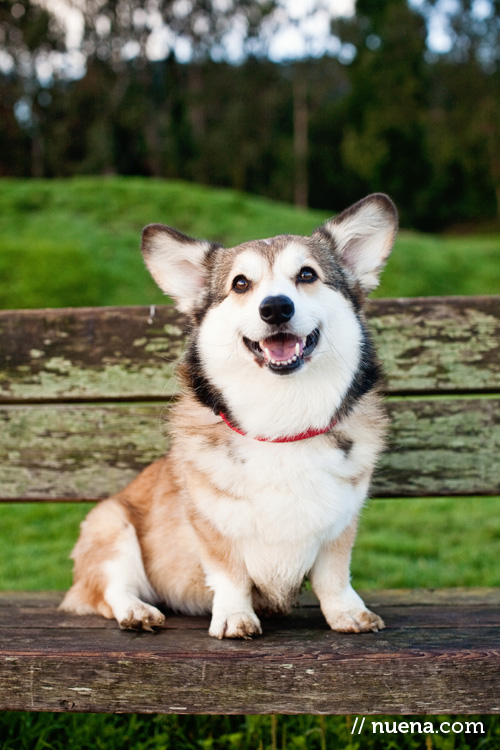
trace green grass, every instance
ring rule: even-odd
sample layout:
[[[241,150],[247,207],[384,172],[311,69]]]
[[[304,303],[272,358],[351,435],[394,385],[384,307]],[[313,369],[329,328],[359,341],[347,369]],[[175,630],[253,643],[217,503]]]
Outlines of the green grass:
[[[68,180],[0,180],[0,308],[102,305],[156,304],[166,300],[144,269],[139,249],[140,232],[143,226],[152,222],[168,223],[186,233],[232,245],[248,239],[266,237],[281,233],[308,234],[328,216],[323,212],[294,209],[290,206],[231,191],[172,181],[156,181],[138,178],[88,178]],[[401,231],[376,296],[400,296],[495,293],[500,290],[500,234],[445,237]],[[344,206],[332,206],[332,211]]]
[[[0,285],[0,308],[146,304],[165,302],[165,297],[157,288],[144,267],[139,249],[141,229],[148,223],[157,222],[169,224],[195,237],[204,237],[232,245],[253,237],[264,237],[283,232],[309,233],[324,218],[322,214],[296,210],[292,207],[225,190],[217,190],[188,183],[155,181],[136,178],[82,178],[68,181],[30,181],[0,180],[0,277],[5,282]]]
[[[373,500],[365,506],[353,555],[352,572],[354,586],[365,589],[380,588],[479,586],[500,586],[500,498],[450,498],[387,500]],[[0,550],[0,590],[21,590],[66,589],[71,581],[71,566],[69,553],[77,537],[79,524],[88,511],[90,505],[30,504],[0,505],[0,514],[3,540]]]
[[[363,512],[359,534],[354,550],[352,571],[354,584],[359,588],[394,588],[476,586],[500,586],[500,570],[497,562],[500,557],[500,497],[482,498],[445,498],[390,500],[371,500]]]
[[[443,236],[401,231],[382,277],[381,283],[374,296],[380,297],[409,296],[500,294],[500,230],[497,234],[483,235]]]
[[[352,571],[354,586],[365,589],[380,588],[478,586],[500,586],[500,497],[482,498],[447,498],[371,500],[364,509],[353,557]],[[87,504],[28,503],[24,504],[0,504],[0,526],[2,530],[2,544],[0,548],[0,590],[21,590],[66,589],[71,583],[71,565],[69,554],[77,538],[79,525],[91,506]]]
[[[482,722],[483,734],[472,734],[472,727],[459,736],[438,731],[442,722],[450,719],[444,716],[421,717],[417,716],[407,717],[406,722],[421,722],[422,730],[426,722],[432,722],[434,734],[419,734],[417,726],[414,733],[382,734],[372,730],[372,721],[388,721],[390,730],[394,722],[402,722],[402,717],[386,716],[367,717],[362,734],[353,733],[353,717],[293,716],[153,716],[149,717],[98,715],[23,714],[11,713],[0,717],[0,741],[2,750],[103,750],[109,748],[132,750],[327,750],[391,750],[395,748],[402,750],[497,750],[500,739],[500,722],[497,716],[456,716],[451,721],[462,723],[465,730],[468,722]]]

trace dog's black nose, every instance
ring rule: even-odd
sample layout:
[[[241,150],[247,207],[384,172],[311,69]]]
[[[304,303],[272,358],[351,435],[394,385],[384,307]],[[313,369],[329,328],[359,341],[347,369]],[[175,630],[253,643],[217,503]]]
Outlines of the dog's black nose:
[[[276,296],[267,296],[261,303],[259,309],[260,316],[265,323],[274,324],[279,324],[284,323],[290,320],[294,314],[294,305],[292,300],[288,297],[284,295],[278,295]]]

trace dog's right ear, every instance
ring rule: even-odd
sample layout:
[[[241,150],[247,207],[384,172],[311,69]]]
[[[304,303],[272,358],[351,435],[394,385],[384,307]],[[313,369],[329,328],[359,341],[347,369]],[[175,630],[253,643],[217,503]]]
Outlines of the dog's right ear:
[[[152,224],[145,227],[142,234],[142,242],[141,247],[145,263],[153,278],[161,289],[175,299],[178,309],[182,312],[189,313],[197,300],[206,282],[206,268],[205,261],[210,250],[215,246],[211,243],[206,241],[193,239],[170,227],[160,224]]]

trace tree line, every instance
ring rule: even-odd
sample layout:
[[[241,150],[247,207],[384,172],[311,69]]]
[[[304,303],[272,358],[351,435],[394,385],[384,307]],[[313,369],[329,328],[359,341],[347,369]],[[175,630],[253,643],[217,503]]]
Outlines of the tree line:
[[[146,175],[161,178],[178,178],[232,188],[326,210],[339,209],[370,191],[388,191],[400,207],[403,224],[434,231],[453,225],[492,221],[500,217],[500,0],[484,1],[481,14],[473,0],[457,0],[448,19],[449,51],[437,53],[428,48],[428,24],[436,0],[410,5],[404,0],[358,0],[353,18],[331,20],[331,32],[350,53],[284,62],[272,62],[266,55],[260,33],[277,4],[245,0],[231,0],[215,13],[216,0],[189,0],[190,13],[174,2],[160,3],[164,25],[176,36],[189,40],[191,52],[188,62],[181,62],[172,49],[160,60],[152,60],[147,50],[152,28],[135,0],[86,0],[80,51],[84,74],[73,78],[57,60],[65,60],[65,31],[59,18],[34,0],[9,0],[0,6],[0,167],[1,176],[61,177],[83,174]],[[228,61],[221,52],[223,39],[237,19],[244,19],[243,53],[237,62]]]

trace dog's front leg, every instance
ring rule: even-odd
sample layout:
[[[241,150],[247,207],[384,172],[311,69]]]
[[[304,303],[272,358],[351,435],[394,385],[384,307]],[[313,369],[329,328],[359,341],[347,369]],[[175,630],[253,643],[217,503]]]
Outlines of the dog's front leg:
[[[206,569],[206,583],[213,590],[214,594],[212,609],[212,618],[209,630],[209,635],[216,638],[250,638],[254,635],[262,633],[260,622],[253,609],[252,600],[252,582],[249,577],[241,572],[237,577],[219,568]]]
[[[325,545],[320,551],[310,574],[311,585],[320,602],[321,609],[328,623],[333,630],[341,632],[354,632],[377,631],[385,627],[383,620],[377,615],[368,609],[361,598],[352,587],[350,583],[350,564],[351,552],[357,530],[357,518],[343,532],[338,538]]]

